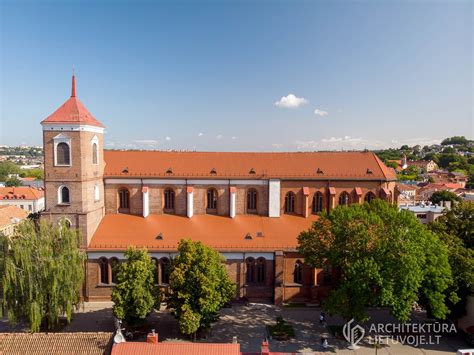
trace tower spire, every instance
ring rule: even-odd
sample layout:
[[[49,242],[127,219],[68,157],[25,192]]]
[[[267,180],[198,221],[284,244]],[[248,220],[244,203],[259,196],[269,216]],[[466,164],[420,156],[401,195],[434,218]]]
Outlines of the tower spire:
[[[73,68],[72,82],[72,86],[71,97],[76,97],[76,89],[75,72]]]

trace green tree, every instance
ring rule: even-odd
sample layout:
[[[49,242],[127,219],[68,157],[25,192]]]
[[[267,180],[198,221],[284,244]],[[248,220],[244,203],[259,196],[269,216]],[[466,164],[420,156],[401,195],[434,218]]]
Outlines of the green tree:
[[[447,138],[442,141],[441,144],[442,145],[466,145],[471,142],[473,142],[465,138],[465,136],[456,136],[448,138]]]
[[[22,182],[16,177],[10,177],[12,178],[8,178],[5,182],[5,186],[10,187],[14,187],[21,186],[22,184]]]
[[[354,318],[361,320],[367,319],[366,306],[386,306],[399,321],[407,321],[414,303],[418,300],[431,310],[433,315],[438,318],[445,318],[448,310],[445,304],[445,291],[453,282],[446,248],[437,236],[420,223],[412,213],[405,211],[398,211],[397,207],[380,200],[375,200],[370,203],[341,206],[332,211],[330,215],[322,214],[309,230],[299,234],[299,251],[305,256],[305,262],[311,266],[320,268],[328,263],[338,270],[340,275],[324,304],[325,309],[332,314],[339,314],[347,319]]]
[[[146,319],[156,306],[159,308],[160,301],[158,287],[154,283],[154,275],[156,271],[156,267],[149,255],[146,249],[137,249],[131,246],[125,253],[125,261],[114,266],[113,272],[116,273],[116,284],[112,293],[112,300],[114,303],[113,311],[115,316],[119,319],[124,320],[130,325],[135,325]]]
[[[170,284],[171,292],[168,305],[174,310],[179,323],[181,332],[185,334],[196,334],[197,329],[209,327],[216,314],[235,294],[235,286],[230,279],[223,264],[223,259],[217,251],[200,243],[189,240],[181,240],[178,249],[179,255],[174,258],[171,264]]]
[[[454,193],[450,191],[444,190],[440,190],[442,191],[438,191],[434,192],[430,198],[430,201],[435,204],[437,204],[443,201],[448,201],[455,202],[460,201],[460,198]]]
[[[66,316],[68,323],[71,319],[73,310],[80,302],[80,290],[83,284],[85,254],[80,248],[81,237],[79,232],[68,228],[65,221],[61,221],[59,226],[53,226],[51,222],[44,220],[37,224],[27,219],[19,224],[13,237],[7,238],[0,238],[0,265],[1,277],[0,287],[2,291],[0,302],[0,311],[2,315],[6,313],[10,322],[14,324],[20,321],[27,322],[32,332],[38,332],[42,326],[51,329],[58,325],[60,317]]]
[[[449,260],[453,273],[454,279],[454,283],[448,291],[456,293],[461,302],[455,304],[447,302],[451,312],[450,317],[456,319],[466,314],[467,297],[474,286],[474,203],[467,201],[461,201],[434,222],[429,225],[430,229],[436,232],[447,247],[449,252]]]
[[[7,161],[2,161],[4,162],[0,162],[0,181],[5,181],[8,177],[8,175],[13,174],[19,174],[21,171],[19,167],[15,164],[13,162]]]

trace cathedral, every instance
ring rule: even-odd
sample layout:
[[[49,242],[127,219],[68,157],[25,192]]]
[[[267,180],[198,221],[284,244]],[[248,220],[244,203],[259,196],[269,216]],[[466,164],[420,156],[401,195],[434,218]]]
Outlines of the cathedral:
[[[86,301],[109,301],[115,278],[112,266],[123,259],[124,251],[131,246],[147,249],[156,264],[155,282],[165,290],[169,280],[169,265],[181,239],[189,238],[215,248],[223,256],[228,274],[236,285],[236,299],[282,303],[318,302],[327,295],[335,275],[331,268],[315,269],[305,265],[304,259],[297,251],[299,233],[309,228],[321,210],[330,211],[339,205],[358,203],[378,198],[393,202],[396,176],[373,152],[295,152],[279,153],[257,152],[201,152],[104,150],[104,125],[91,114],[77,97],[75,79],[73,75],[71,97],[53,113],[42,121],[45,175],[45,211],[41,214],[55,223],[64,218],[71,228],[78,228],[83,236],[82,245],[87,254],[86,275],[83,296]]]

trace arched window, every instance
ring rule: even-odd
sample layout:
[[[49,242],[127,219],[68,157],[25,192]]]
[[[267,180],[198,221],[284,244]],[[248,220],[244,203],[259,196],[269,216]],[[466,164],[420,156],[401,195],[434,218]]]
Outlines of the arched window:
[[[255,213],[257,210],[257,191],[254,189],[249,189],[247,192],[247,212],[250,213]]]
[[[171,189],[166,189],[164,193],[164,210],[168,212],[173,211],[175,207],[175,194],[173,190]]]
[[[92,163],[94,164],[98,164],[98,145],[95,141],[93,144],[92,142]]]
[[[168,258],[165,257],[160,259],[160,266],[161,280],[161,284],[169,284],[170,272],[170,262]]]
[[[294,213],[295,211],[295,194],[292,192],[288,192],[285,197],[285,213]]]
[[[299,260],[297,260],[294,267],[294,274],[293,272],[294,279],[294,283],[302,284],[302,279],[303,263]]]
[[[129,193],[128,189],[124,188],[119,190],[119,209],[129,209]]]
[[[364,200],[364,201],[369,203],[376,198],[375,194],[373,192],[369,192],[365,195]]]
[[[207,212],[210,213],[215,213],[217,208],[217,190],[213,188],[207,190]]]
[[[323,194],[320,192],[316,192],[313,197],[312,209],[312,213],[318,213],[323,211]]]
[[[255,259],[251,257],[250,257],[246,259],[246,282],[247,284],[256,282],[255,281]]]
[[[266,262],[265,258],[261,257],[257,259],[256,270],[257,274],[257,278],[256,276],[257,283],[265,283],[265,276],[266,266]]]
[[[152,261],[154,265],[154,276],[153,281],[155,285],[159,283],[159,263],[157,259],[156,258],[152,258]]]
[[[69,204],[70,202],[70,195],[69,188],[65,186],[61,186],[58,191],[58,200],[59,204]]]
[[[350,202],[349,194],[346,192],[344,191],[340,194],[339,199],[339,205],[348,205]]]
[[[70,148],[69,144],[62,142],[57,145],[56,150],[56,164],[59,165],[70,165]]]
[[[113,257],[109,260],[109,261],[111,277],[112,283],[116,284],[117,282],[117,274],[118,270],[117,270],[119,262],[117,258]]]
[[[102,284],[109,284],[109,276],[108,265],[108,261],[107,259],[102,257],[102,258],[99,259],[99,263],[100,283]]]

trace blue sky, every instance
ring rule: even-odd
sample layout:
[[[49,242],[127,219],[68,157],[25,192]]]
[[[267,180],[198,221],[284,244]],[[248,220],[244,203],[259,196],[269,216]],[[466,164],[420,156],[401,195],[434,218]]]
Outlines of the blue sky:
[[[106,125],[107,147],[120,148],[273,151],[358,149],[433,143],[447,136],[458,135],[473,136],[473,10],[471,1],[146,1],[5,1],[1,1],[0,145],[41,144],[41,128],[39,122],[51,113],[69,97],[72,66],[76,70],[78,96],[95,117]]]

